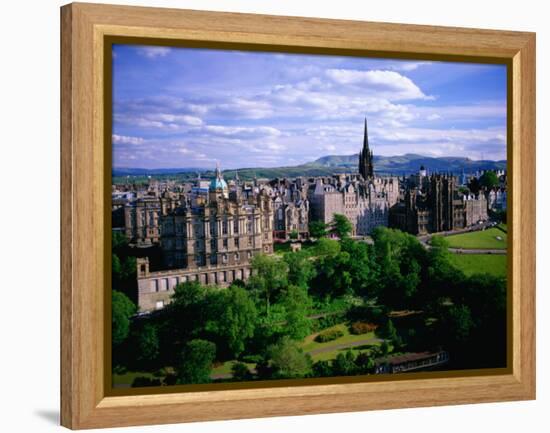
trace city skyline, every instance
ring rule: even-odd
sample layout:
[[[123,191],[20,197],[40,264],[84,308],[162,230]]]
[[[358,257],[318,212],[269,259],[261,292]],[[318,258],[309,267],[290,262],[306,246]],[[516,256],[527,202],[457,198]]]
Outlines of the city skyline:
[[[429,156],[460,156],[475,159],[506,160],[506,66],[496,65],[322,56],[123,45],[113,45],[113,167],[168,168],[194,167],[211,168],[219,161],[224,168],[292,166],[310,162],[322,156],[356,154],[363,135],[363,118],[368,117],[370,143],[375,155],[389,156],[413,153]]]

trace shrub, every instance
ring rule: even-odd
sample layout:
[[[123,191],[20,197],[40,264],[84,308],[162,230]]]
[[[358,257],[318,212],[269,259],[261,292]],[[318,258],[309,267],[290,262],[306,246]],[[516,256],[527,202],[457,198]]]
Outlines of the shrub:
[[[340,323],[344,320],[344,316],[341,314],[334,314],[322,317],[321,317],[312,321],[312,329],[315,333],[324,329],[329,328]]]
[[[378,325],[373,323],[357,321],[352,324],[350,328],[350,332],[357,335],[360,334],[365,334],[369,332],[375,331],[378,327]]]
[[[246,363],[251,363],[255,364],[260,363],[263,359],[264,358],[260,355],[245,355],[241,357],[242,361]]]
[[[249,370],[246,364],[239,362],[237,362],[232,365],[231,371],[234,380],[241,381],[251,380],[252,379],[252,375]]]
[[[323,343],[328,342],[334,340],[343,336],[344,334],[341,330],[337,329],[331,329],[333,330],[328,330],[321,333],[316,336],[315,339],[316,342]]]

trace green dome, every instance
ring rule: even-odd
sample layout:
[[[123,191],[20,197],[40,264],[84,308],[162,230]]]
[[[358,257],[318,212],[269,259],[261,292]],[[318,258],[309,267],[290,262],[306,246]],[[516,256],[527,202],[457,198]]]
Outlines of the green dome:
[[[218,178],[218,177],[214,179],[213,179],[210,184],[210,189],[212,190],[216,190],[220,189],[223,190],[228,188],[228,186],[224,179],[222,178]]]
[[[216,170],[216,177],[211,181],[210,186],[210,190],[213,191],[221,190],[223,191],[227,191],[228,187],[228,186],[224,179],[223,178],[220,170],[219,165],[217,165]]]

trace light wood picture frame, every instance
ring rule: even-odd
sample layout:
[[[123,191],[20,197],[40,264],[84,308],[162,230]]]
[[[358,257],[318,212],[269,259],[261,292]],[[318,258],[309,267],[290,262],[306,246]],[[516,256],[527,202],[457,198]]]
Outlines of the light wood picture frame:
[[[61,425],[76,429],[324,413],[534,399],[535,395],[535,33],[243,14],[74,3],[61,7]],[[164,43],[205,48],[227,46],[249,50],[370,56],[431,60],[453,59],[505,63],[509,67],[508,101],[508,148],[509,193],[508,224],[510,236],[508,266],[508,309],[509,365],[506,371],[481,371],[467,375],[460,372],[430,375],[406,375],[369,381],[313,382],[308,384],[212,389],[205,388],[194,391],[127,395],[109,393],[105,370],[109,368],[111,316],[105,288],[110,280],[110,214],[105,198],[110,190],[111,163],[109,119],[105,118],[104,105],[109,102],[106,91],[111,79],[105,73],[105,59],[111,56],[111,42],[117,38],[134,38],[151,41],[152,45]]]

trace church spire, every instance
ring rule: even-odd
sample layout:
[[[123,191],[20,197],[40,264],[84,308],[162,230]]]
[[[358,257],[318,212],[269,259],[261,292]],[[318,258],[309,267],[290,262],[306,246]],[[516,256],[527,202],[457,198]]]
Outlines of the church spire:
[[[365,117],[364,125],[364,129],[363,148],[363,154],[368,153],[369,153],[368,133],[367,122],[367,118]]]
[[[374,176],[373,163],[373,153],[369,148],[368,135],[367,120],[365,117],[364,130],[363,147],[359,154],[359,172],[365,180],[366,179]]]

